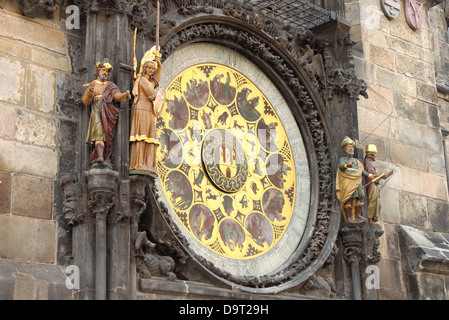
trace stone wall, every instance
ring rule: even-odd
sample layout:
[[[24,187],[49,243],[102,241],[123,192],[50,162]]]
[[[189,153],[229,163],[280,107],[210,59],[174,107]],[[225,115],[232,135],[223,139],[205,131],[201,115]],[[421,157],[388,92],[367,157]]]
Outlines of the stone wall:
[[[0,249],[0,285],[7,290],[0,290],[0,299],[43,298],[53,298],[70,295],[69,291],[60,291],[58,295],[54,295],[55,290],[49,290],[49,283],[39,276],[44,269],[46,274],[54,274],[54,279],[64,280],[62,268],[58,266],[58,249],[62,238],[67,237],[67,231],[61,227],[60,216],[55,205],[60,192],[59,177],[63,164],[61,158],[67,150],[64,145],[71,144],[72,160],[76,151],[73,137],[76,137],[78,111],[75,105],[68,106],[62,102],[68,94],[66,87],[66,78],[72,74],[72,66],[66,32],[63,28],[63,20],[57,12],[54,19],[28,18],[22,15],[17,1],[6,1],[0,11],[0,78],[2,82],[0,89]],[[23,269],[20,277],[16,272]],[[73,163],[64,165],[73,167]],[[34,266],[29,268],[23,267],[27,265]],[[35,295],[37,289],[41,294]],[[8,271],[16,270],[13,274]]]
[[[409,284],[403,275],[406,271],[401,256],[401,247],[396,226],[400,224],[416,228],[446,233],[449,231],[449,219],[447,213],[449,208],[445,161],[445,152],[439,119],[447,112],[445,106],[440,103],[437,92],[437,79],[442,73],[435,75],[436,68],[435,57],[439,57],[437,45],[440,36],[439,31],[443,29],[441,21],[436,21],[430,25],[430,17],[439,14],[440,7],[431,7],[436,4],[432,1],[424,1],[424,22],[421,28],[415,31],[410,28],[406,21],[404,3],[400,0],[401,10],[398,18],[390,20],[384,15],[378,0],[364,0],[358,1],[346,0],[346,18],[352,23],[351,36],[357,43],[354,52],[359,77],[367,81],[369,85],[368,93],[371,98],[360,100],[358,107],[360,136],[359,147],[363,150],[367,144],[375,144],[378,149],[377,169],[380,173],[393,168],[397,172],[381,191],[382,207],[381,225],[386,233],[381,239],[382,259],[379,263],[380,271],[380,299],[403,299],[412,298]]]

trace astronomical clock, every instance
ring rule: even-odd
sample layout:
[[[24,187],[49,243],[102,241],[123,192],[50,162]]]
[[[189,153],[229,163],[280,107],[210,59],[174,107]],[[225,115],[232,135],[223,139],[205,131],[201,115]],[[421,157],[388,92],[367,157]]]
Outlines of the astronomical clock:
[[[168,209],[169,216],[187,242],[190,250],[203,261],[217,269],[237,277],[248,276],[257,277],[276,272],[294,253],[300,242],[306,226],[310,203],[310,177],[308,159],[300,130],[286,102],[271,79],[246,57],[226,47],[213,44],[192,44],[173,53],[164,63],[162,86],[166,91],[166,105],[157,122],[157,128],[160,141],[157,158],[159,179],[155,182],[162,201]]]

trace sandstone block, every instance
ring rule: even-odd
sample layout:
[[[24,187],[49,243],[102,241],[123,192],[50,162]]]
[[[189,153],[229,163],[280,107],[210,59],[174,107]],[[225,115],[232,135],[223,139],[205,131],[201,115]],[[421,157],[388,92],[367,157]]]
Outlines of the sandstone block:
[[[401,172],[402,188],[405,191],[414,193],[418,194],[420,191],[420,172],[419,170],[407,167],[406,168],[405,166],[401,168]]]
[[[446,232],[449,228],[449,216],[446,214],[449,210],[449,205],[447,201],[441,201],[428,199],[428,203],[429,219],[433,230],[439,232]]]
[[[15,216],[4,215],[0,215],[0,257],[7,259],[54,264],[55,261],[56,239],[55,223],[51,221]]]
[[[431,198],[436,198],[436,176],[433,174],[428,172],[422,171],[421,171],[419,175],[420,187],[420,194]]]
[[[17,41],[11,40],[4,38],[0,38],[0,52],[20,59],[29,61],[31,58],[31,51],[30,47],[19,43]]]
[[[45,113],[49,113],[53,112],[55,108],[56,92],[56,78],[54,72],[44,68],[32,65],[28,65],[28,75],[26,81],[27,94],[26,95],[26,106],[31,109],[37,110]]]
[[[393,52],[384,48],[379,47],[374,45],[370,45],[370,61],[375,64],[381,67],[391,70],[395,70],[395,56]]]
[[[63,32],[38,23],[20,16],[12,15],[8,14],[2,10],[0,13],[0,37],[2,37],[22,41],[26,43],[38,46],[54,51],[66,54],[66,36]]]
[[[422,142],[424,150],[425,150],[432,153],[442,154],[443,150],[443,138],[440,130],[436,130],[431,128],[426,127],[422,127],[421,130]]]
[[[0,153],[0,170],[8,172],[14,172],[27,174],[50,179],[55,179],[58,171],[58,155],[56,151],[51,149],[27,145],[22,144],[10,141],[0,140],[0,150],[7,150],[7,152]]]
[[[358,116],[359,128],[361,132],[368,133],[372,133],[372,135],[383,138],[388,139],[390,138],[391,126],[391,121],[387,115],[362,107],[358,107]]]
[[[427,199],[423,196],[411,194],[412,193],[401,192],[399,195],[399,203],[401,210],[401,224],[425,229],[428,227],[427,204]]]
[[[402,55],[397,55],[396,62],[397,72],[424,82],[430,84],[435,83],[435,78],[434,69],[433,65],[429,64],[408,56]]]
[[[32,49],[31,57],[31,61],[43,66],[58,70],[67,73],[71,73],[71,65],[70,60],[67,56],[45,50]]]
[[[0,214],[10,213],[11,211],[11,194],[12,178],[11,174],[5,173],[0,173],[0,182],[1,180],[0,189]]]
[[[0,137],[2,137],[10,139],[14,138],[14,133],[15,113],[15,108],[12,106],[7,104],[1,103],[0,104]]]
[[[0,79],[7,79],[7,81],[2,81],[2,85],[0,87],[0,101],[16,104],[23,104],[24,96],[24,89],[25,69],[24,64],[20,62],[12,59],[0,56]]]
[[[404,166],[420,170],[428,170],[429,164],[429,156],[427,152],[423,152],[423,148],[417,148],[412,146],[394,142],[395,141],[391,140],[390,152],[389,159],[394,163],[399,166]]]
[[[360,100],[358,105],[378,112],[383,113],[388,115],[391,114],[394,109],[394,97],[395,95],[392,90],[380,87],[373,84],[369,86],[368,93],[370,99],[364,99]]]
[[[409,121],[405,121],[400,119],[394,119],[395,126],[397,130],[393,135],[394,139],[405,144],[420,148],[422,147],[421,126],[415,124]]]
[[[391,223],[400,223],[400,214],[398,198],[398,191],[394,189],[388,187],[384,187],[381,192],[381,198],[382,210],[380,220]]]
[[[39,146],[42,146],[52,148],[56,148],[55,138],[56,140],[56,126],[53,120],[41,117],[31,113],[27,113],[20,110],[19,109],[17,113],[16,122],[15,137],[17,141],[23,142]]]
[[[15,175],[13,179],[12,204],[12,214],[48,220],[52,218],[52,182],[48,180],[26,176],[19,175]]]
[[[385,87],[391,89],[391,84],[394,84],[393,91],[401,93],[407,95],[411,97],[416,97],[416,80],[408,77],[402,74],[399,74],[390,70],[385,69],[377,67],[375,70],[376,74],[376,80],[375,84],[381,87]]]

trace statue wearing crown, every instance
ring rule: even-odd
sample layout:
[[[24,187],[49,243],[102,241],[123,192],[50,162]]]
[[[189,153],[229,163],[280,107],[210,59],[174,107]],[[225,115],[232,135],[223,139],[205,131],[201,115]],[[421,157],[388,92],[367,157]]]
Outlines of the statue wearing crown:
[[[368,200],[368,221],[369,225],[377,225],[381,212],[380,190],[379,185],[380,180],[385,180],[391,177],[395,172],[394,170],[390,170],[382,174],[378,175],[374,162],[376,161],[377,155],[377,147],[373,144],[368,144],[365,151],[364,168],[368,173],[372,174],[372,178],[366,178],[366,183],[365,187]]]
[[[156,162],[156,153],[157,149],[160,144],[158,140],[156,124],[156,120],[162,110],[162,105],[165,98],[160,95],[165,93],[162,89],[157,91],[161,77],[162,67],[160,60],[161,56],[155,45],[151,50],[147,51],[142,60],[140,66],[140,72],[136,75],[132,92],[134,99],[131,111],[130,136],[130,161],[129,174],[135,174],[148,175],[153,177],[157,177]]]
[[[114,82],[110,81],[110,75],[113,70],[112,65],[107,62],[98,62],[96,65],[96,72],[93,81],[90,83],[82,98],[84,106],[91,106],[91,112],[86,141],[89,144],[94,146],[94,150],[90,158],[91,164],[96,164],[105,163],[112,167],[111,158],[113,146],[113,141],[115,130],[115,126],[118,118],[120,107],[120,103],[130,99],[130,94],[129,90],[122,94]]]

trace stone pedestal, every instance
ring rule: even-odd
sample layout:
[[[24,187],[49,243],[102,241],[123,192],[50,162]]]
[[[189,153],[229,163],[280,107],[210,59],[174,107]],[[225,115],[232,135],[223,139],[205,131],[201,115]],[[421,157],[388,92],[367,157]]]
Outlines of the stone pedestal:
[[[365,221],[360,223],[345,223],[342,227],[340,232],[344,249],[343,253],[343,257],[350,267],[351,272],[352,286],[352,294],[354,300],[361,300],[363,299],[361,278],[360,273],[360,264],[361,260],[364,256],[363,243],[363,228]]]

